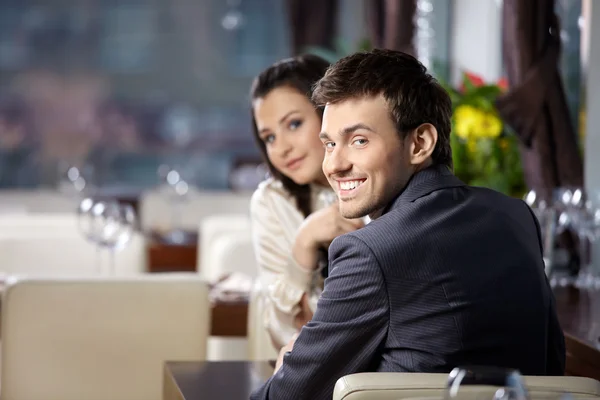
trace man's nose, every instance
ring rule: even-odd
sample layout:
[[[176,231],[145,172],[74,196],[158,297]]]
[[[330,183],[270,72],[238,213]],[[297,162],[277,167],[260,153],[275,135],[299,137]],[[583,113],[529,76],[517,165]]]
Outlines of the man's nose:
[[[330,152],[326,152],[323,162],[323,171],[326,176],[334,175],[348,171],[352,168],[352,164],[347,157],[344,150],[340,148],[336,148]]]

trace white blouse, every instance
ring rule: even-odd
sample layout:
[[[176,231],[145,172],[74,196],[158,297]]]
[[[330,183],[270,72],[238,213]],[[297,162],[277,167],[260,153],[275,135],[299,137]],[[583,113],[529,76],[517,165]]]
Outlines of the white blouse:
[[[261,311],[263,324],[270,335],[273,342],[281,346],[288,343],[297,331],[293,320],[300,311],[299,303],[304,293],[308,293],[310,308],[314,313],[318,298],[322,290],[322,280],[319,272],[313,272],[301,267],[292,257],[292,250],[298,229],[304,220],[304,216],[297,207],[295,200],[283,186],[281,182],[272,178],[260,183],[252,197],[250,209],[255,253],[258,265],[258,279],[260,286],[258,303]],[[330,188],[311,185],[311,204],[313,212],[327,206],[327,192],[333,193]]]

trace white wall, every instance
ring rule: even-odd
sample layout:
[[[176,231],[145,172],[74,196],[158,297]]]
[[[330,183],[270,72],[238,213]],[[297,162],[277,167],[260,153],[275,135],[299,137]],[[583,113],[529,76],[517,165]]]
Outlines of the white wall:
[[[451,50],[450,54],[451,64],[451,79],[454,84],[458,83],[464,70],[480,75],[487,81],[497,81],[502,74],[501,39],[501,7],[502,1],[496,0],[453,0],[453,4],[451,24]]]

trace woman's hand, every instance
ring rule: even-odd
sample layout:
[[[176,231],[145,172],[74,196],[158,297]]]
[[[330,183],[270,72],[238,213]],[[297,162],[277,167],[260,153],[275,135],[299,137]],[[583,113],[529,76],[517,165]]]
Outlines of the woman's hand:
[[[299,265],[307,269],[311,270],[317,267],[318,257],[318,249],[322,247],[327,248],[333,239],[343,234],[354,231],[364,226],[363,219],[347,219],[341,216],[338,205],[339,204],[335,203],[330,206],[315,212],[308,216],[300,227],[298,231],[293,249],[293,257]]]

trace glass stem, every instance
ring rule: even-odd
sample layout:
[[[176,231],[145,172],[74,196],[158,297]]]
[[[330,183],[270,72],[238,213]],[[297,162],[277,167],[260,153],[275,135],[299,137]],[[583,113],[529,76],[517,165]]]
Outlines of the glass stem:
[[[110,276],[115,276],[116,272],[116,261],[115,248],[113,247],[114,248],[110,248],[109,253],[110,258],[109,262],[110,268],[109,272]]]
[[[102,250],[100,245],[96,243],[95,260],[95,269],[98,274],[101,275],[103,271],[102,270]]]
[[[173,231],[181,229],[181,223],[182,207],[183,201],[182,196],[178,196],[175,200],[175,201],[172,208],[172,229]]]
[[[588,238],[584,233],[579,236],[580,258],[580,263],[579,280],[582,285],[586,286],[591,274],[591,264],[589,258],[589,253]]]

